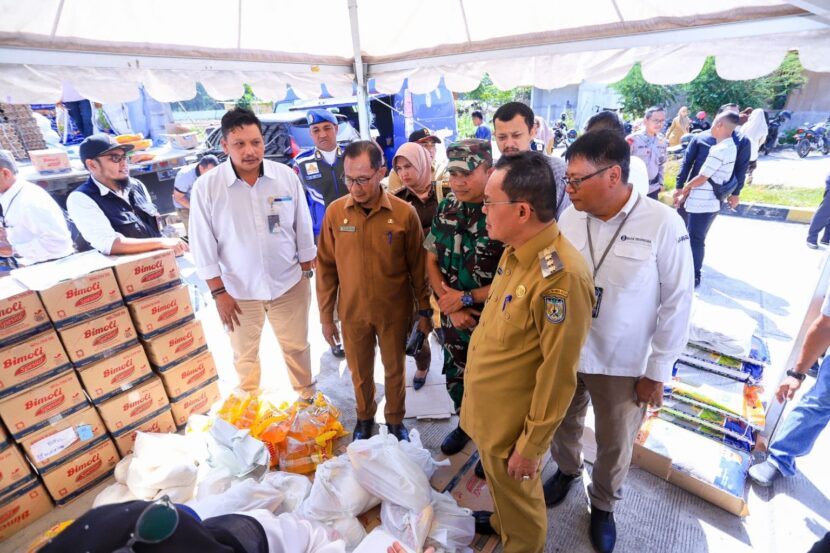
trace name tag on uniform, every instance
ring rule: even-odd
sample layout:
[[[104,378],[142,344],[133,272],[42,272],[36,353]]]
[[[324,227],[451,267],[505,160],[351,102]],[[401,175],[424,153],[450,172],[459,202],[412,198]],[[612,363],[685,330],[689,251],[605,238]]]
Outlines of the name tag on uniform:
[[[599,313],[602,299],[604,291],[602,287],[595,287],[595,304],[593,308],[592,314],[592,318],[598,318]]]
[[[349,232],[353,233],[357,231],[355,226],[340,226],[339,228],[340,232]]]
[[[311,162],[305,165],[305,169],[307,174],[310,175],[318,174],[320,171],[317,163],[315,162]]]
[[[267,219],[269,231],[273,234],[279,233],[280,223],[280,219],[279,215],[273,214],[274,215],[269,215]]]

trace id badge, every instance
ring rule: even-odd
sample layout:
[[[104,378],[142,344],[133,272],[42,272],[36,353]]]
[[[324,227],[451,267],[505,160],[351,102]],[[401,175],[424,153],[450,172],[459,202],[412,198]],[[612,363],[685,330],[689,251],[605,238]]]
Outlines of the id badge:
[[[278,233],[280,228],[280,219],[279,215],[273,214],[268,216],[267,220],[269,231],[273,234]]]
[[[592,313],[592,318],[598,318],[599,313],[604,290],[600,287],[595,287],[595,304]]]

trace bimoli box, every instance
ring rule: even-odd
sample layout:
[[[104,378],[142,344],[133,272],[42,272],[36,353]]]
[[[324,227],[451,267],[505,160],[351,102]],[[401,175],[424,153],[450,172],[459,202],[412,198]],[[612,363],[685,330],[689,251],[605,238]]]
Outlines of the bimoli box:
[[[105,268],[77,278],[60,283],[40,293],[40,298],[52,322],[59,328],[73,324],[85,319],[95,317],[112,310],[122,304],[122,298],[114,275],[111,269]]]
[[[139,343],[135,345],[120,351],[102,360],[86,366],[77,372],[79,377],[90,399],[95,403],[99,403],[127,389],[136,383],[147,379],[153,374],[144,349]]]
[[[174,253],[170,250],[163,250],[128,256],[116,256],[114,270],[121,292],[125,299],[129,301],[142,296],[150,294],[153,290],[163,287],[176,285],[180,280],[180,274]]]
[[[104,358],[108,354],[136,340],[136,333],[126,307],[122,307],[96,318],[59,330],[60,337],[71,360],[77,368],[87,365]]]
[[[0,347],[5,347],[17,342],[20,338],[33,335],[46,330],[51,326],[46,312],[37,293],[28,290],[12,278],[1,278],[0,283]]]
[[[134,428],[112,437],[119,452],[123,458],[133,452],[136,436],[138,432],[153,433],[175,433],[177,430],[170,408],[166,408],[159,414],[151,416],[147,421],[141,423]]]
[[[0,498],[0,542],[31,524],[52,510],[53,505],[45,488],[37,479],[21,485]]]
[[[207,348],[204,332],[200,321],[194,320],[144,342],[145,347],[149,360],[160,372],[168,369],[185,357],[193,355]]]
[[[26,436],[20,440],[20,444],[30,462],[39,470],[48,470],[70,456],[100,439],[106,435],[106,429],[97,411],[90,406],[53,422],[40,430]]]
[[[32,471],[18,447],[14,444],[10,444],[0,450],[0,495],[5,494],[25,479],[32,476]]]
[[[220,399],[220,393],[216,377],[206,384],[180,399],[176,402],[171,404],[172,413],[176,426],[181,427],[185,425],[191,414],[203,414],[207,412],[215,402]]]
[[[26,390],[3,400],[0,404],[0,416],[11,434],[18,442],[23,436],[47,425],[51,419],[57,415],[65,416],[89,404],[74,371],[68,371],[55,378],[37,386]]]
[[[178,364],[160,373],[164,386],[169,398],[175,402],[184,395],[197,388],[217,376],[217,372],[214,360],[210,351],[205,351]]]
[[[33,385],[50,378],[71,367],[71,365],[58,336],[54,330],[49,330],[0,350],[0,398],[10,395],[19,391],[24,387]]]
[[[67,503],[109,476],[113,471],[120,458],[112,440],[108,436],[106,439],[82,451],[49,471],[42,474],[43,483],[58,506]]]
[[[135,425],[150,414],[160,410],[170,404],[161,382],[156,376],[147,381],[96,406],[108,430],[113,433],[118,433]]]
[[[2,423],[0,423],[0,448],[4,447],[9,443],[11,443],[11,440],[6,431]]]
[[[162,333],[164,329],[193,316],[193,310],[189,294],[189,289],[185,284],[131,302],[128,306],[137,331],[142,337],[147,338]]]

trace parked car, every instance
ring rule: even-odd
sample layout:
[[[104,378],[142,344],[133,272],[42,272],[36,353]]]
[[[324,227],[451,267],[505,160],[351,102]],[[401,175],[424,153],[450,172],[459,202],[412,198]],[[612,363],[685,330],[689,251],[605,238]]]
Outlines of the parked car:
[[[265,158],[281,163],[290,164],[292,160],[301,149],[293,137],[293,127],[299,118],[305,124],[305,116],[291,113],[274,113],[259,116],[262,126],[263,137],[265,141]],[[205,143],[204,155],[211,154],[216,155],[221,162],[227,158],[220,143],[222,137],[221,128],[216,128],[209,133]]]

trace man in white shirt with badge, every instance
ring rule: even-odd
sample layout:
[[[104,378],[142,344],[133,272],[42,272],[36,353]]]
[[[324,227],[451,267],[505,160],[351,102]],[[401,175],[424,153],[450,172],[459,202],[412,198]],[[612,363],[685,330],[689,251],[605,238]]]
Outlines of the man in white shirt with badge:
[[[267,317],[283,352],[292,387],[302,399],[311,401],[315,391],[308,338],[308,317],[311,295],[308,275],[315,265],[316,253],[311,221],[302,186],[296,174],[287,166],[264,159],[265,146],[259,119],[249,110],[237,108],[225,113],[221,122],[223,150],[229,158],[213,170],[197,179],[191,194],[190,240],[198,275],[205,280],[215,301],[219,316],[229,333],[241,390],[256,391],[260,385],[259,344],[264,321]]]
[[[693,289],[692,262],[688,236],[682,221],[671,208],[637,193],[628,182],[630,151],[626,140],[616,132],[607,130],[586,133],[574,142],[567,151],[566,189],[573,204],[558,221],[562,232],[584,256],[593,272],[596,300],[591,328],[581,355],[575,394],[564,420],[554,436],[551,451],[559,469],[544,485],[545,502],[552,507],[564,500],[571,485],[582,477],[581,441],[588,402],[592,402],[596,422],[597,456],[588,490],[591,504],[590,540],[598,552],[612,552],[617,538],[613,513],[616,502],[622,499],[622,487],[632,456],[633,444],[648,405],[662,405],[663,383],[671,378],[673,364],[687,343]]]

